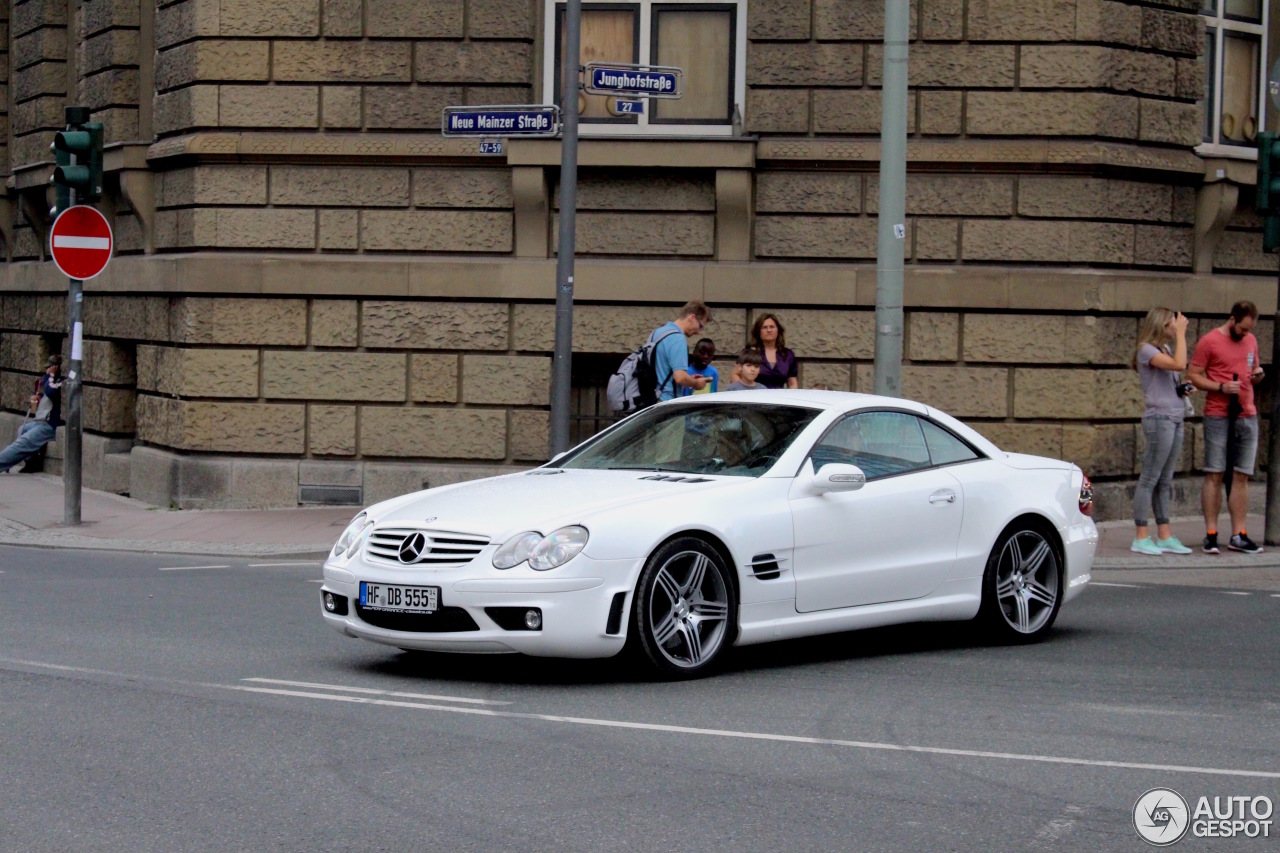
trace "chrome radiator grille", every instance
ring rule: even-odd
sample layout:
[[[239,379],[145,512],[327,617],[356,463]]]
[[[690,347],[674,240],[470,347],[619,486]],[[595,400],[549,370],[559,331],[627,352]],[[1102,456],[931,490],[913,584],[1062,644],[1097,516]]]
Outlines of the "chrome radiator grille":
[[[367,555],[378,560],[401,565],[416,565],[446,567],[465,565],[475,558],[489,543],[489,538],[472,534],[404,527],[385,527],[373,530],[366,548]]]

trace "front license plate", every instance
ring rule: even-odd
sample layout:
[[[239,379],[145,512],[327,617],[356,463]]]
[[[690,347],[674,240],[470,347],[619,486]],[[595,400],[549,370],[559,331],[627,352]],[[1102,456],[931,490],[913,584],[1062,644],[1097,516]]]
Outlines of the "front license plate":
[[[360,582],[360,605],[367,609],[397,612],[430,613],[438,610],[440,588],[429,586],[405,586]]]

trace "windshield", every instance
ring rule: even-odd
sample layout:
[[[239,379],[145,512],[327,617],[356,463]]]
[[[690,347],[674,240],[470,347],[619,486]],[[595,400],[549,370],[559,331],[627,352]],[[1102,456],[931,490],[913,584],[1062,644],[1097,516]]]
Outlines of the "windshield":
[[[734,403],[712,404],[662,405],[642,412],[597,440],[571,453],[554,465],[558,468],[663,471],[694,474],[714,474],[755,477],[764,473],[818,414],[819,410],[792,406]]]

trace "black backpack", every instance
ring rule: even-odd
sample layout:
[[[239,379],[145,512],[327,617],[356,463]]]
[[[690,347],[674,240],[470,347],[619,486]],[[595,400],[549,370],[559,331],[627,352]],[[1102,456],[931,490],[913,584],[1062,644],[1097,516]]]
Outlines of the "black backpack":
[[[606,394],[611,412],[629,413],[654,404],[658,401],[659,383],[655,367],[657,346],[670,335],[678,333],[679,329],[673,329],[655,338],[651,338],[624,359],[619,368],[609,379]]]

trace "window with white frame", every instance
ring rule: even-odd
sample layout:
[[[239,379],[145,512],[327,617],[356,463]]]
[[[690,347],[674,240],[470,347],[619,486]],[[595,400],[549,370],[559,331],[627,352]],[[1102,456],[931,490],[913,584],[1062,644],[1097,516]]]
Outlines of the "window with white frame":
[[[1262,0],[1205,0],[1201,14],[1206,20],[1206,71],[1204,101],[1204,148],[1219,149],[1216,153],[1229,154],[1232,149],[1255,149],[1257,132],[1263,128],[1264,99],[1262,58],[1266,56],[1267,4]]]
[[[685,0],[676,3],[653,0],[593,0],[582,4],[581,31],[581,64],[593,61],[680,67],[683,71],[683,97],[679,99],[645,99],[642,114],[622,114],[615,97],[579,93],[580,133],[584,136],[726,136],[734,134],[735,112],[740,116],[745,94],[746,0]],[[561,103],[561,78],[566,4],[548,0],[546,7],[543,82],[544,102]]]

